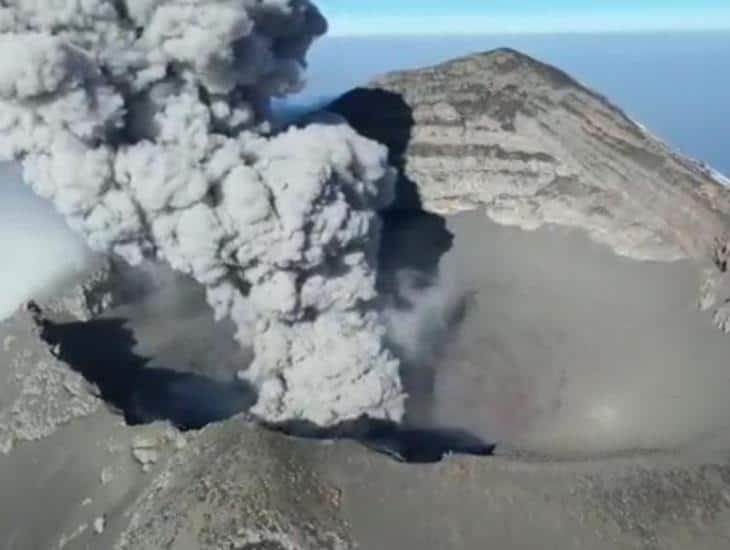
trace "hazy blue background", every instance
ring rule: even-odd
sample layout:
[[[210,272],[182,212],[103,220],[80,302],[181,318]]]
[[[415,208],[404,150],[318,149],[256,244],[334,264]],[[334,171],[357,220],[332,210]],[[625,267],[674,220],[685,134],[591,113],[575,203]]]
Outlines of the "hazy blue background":
[[[310,53],[309,82],[304,92],[289,100],[287,104],[300,106],[321,103],[384,72],[433,64],[459,55],[505,46],[518,49],[557,66],[608,97],[655,133],[688,155],[707,162],[720,171],[730,175],[730,31],[710,32],[621,33],[528,35],[439,35],[425,36],[327,37],[319,41]]]
[[[730,2],[726,0],[365,0],[319,0],[317,3],[330,20],[332,34],[341,35],[406,34],[523,33],[634,31],[646,31],[730,29]]]

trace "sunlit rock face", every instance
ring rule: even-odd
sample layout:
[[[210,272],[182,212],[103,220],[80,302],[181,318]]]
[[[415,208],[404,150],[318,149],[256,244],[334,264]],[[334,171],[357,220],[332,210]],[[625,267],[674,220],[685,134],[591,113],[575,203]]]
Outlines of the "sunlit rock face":
[[[434,67],[392,73],[346,94],[328,108],[343,115],[362,133],[388,145],[407,178],[416,183],[421,200],[428,210],[449,213],[481,208],[497,223],[531,229],[550,223],[586,229],[595,241],[610,245],[618,254],[640,259],[671,260],[686,257],[707,258],[726,231],[730,203],[721,178],[707,168],[676,153],[599,94],[583,86],[567,74],[515,51],[504,49],[460,58]]]

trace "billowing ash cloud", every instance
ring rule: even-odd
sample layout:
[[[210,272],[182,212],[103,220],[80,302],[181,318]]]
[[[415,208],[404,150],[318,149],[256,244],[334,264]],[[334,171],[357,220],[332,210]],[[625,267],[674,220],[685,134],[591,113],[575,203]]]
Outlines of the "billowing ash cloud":
[[[375,308],[375,267],[380,229],[377,211],[392,200],[393,175],[382,146],[361,137],[344,124],[320,123],[270,136],[266,120],[269,98],[299,89],[304,56],[313,38],[325,31],[325,20],[308,0],[2,0],[0,10],[0,158],[22,160],[25,177],[38,195],[50,200],[95,250],[117,253],[133,264],[153,256],[194,277],[207,288],[208,300],[219,318],[230,316],[238,326],[238,340],[255,351],[255,360],[245,374],[261,391],[254,413],[269,422],[302,419],[324,426],[361,415],[397,419],[402,415],[403,399],[396,358],[385,348],[383,323]]]

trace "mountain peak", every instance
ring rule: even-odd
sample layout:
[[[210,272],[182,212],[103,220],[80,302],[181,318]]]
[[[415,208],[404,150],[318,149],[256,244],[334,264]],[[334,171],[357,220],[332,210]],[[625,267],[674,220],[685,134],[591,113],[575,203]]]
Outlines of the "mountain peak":
[[[667,260],[686,258],[710,259],[719,241],[724,242],[730,223],[730,199],[727,189],[702,166],[670,149],[608,100],[560,70],[512,49],[503,48],[463,57],[431,67],[391,73],[342,96],[328,108],[346,118],[360,132],[391,147],[391,161],[401,169],[404,180],[414,184],[423,207],[441,213],[481,208],[496,222],[532,229],[548,223],[585,229],[595,240],[611,247],[619,254],[642,259]]]

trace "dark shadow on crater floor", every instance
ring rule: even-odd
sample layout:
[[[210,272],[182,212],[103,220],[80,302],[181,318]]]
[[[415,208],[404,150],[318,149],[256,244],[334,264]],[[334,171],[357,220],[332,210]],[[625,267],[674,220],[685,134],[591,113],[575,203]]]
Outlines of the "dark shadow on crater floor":
[[[240,382],[222,382],[201,375],[150,366],[149,360],[133,352],[136,342],[132,330],[127,327],[124,319],[104,319],[85,322],[56,323],[42,318],[38,322],[43,340],[55,348],[57,357],[97,387],[103,400],[122,415],[129,425],[145,424],[160,420],[168,421],[182,430],[202,428],[210,423],[228,419],[250,408],[257,400],[254,390]],[[375,451],[409,463],[434,463],[453,453],[486,456],[493,454],[494,446],[463,430],[440,428],[423,428],[400,425],[392,422],[363,417],[357,420],[326,429],[304,422],[293,422],[268,428],[291,436],[314,439],[347,439],[356,441]]]
[[[182,429],[199,429],[210,423],[226,419],[248,409],[255,403],[256,395],[253,389],[238,381],[224,382],[200,375],[150,365],[150,360],[135,353],[136,340],[131,329],[126,326],[124,319],[104,319],[82,322],[56,323],[42,318],[39,323],[42,338],[51,346],[56,346],[57,357],[98,388],[101,398],[109,405],[123,415],[128,424],[135,425],[165,420]]]
[[[368,418],[364,416],[356,420],[340,424],[334,427],[324,429],[307,422],[299,421],[290,422],[283,425],[269,426],[270,429],[295,437],[325,440],[353,440],[379,453],[385,454],[402,462],[418,464],[436,463],[451,455],[491,456],[496,446],[464,430],[443,428],[421,428],[406,426],[391,421]]]

